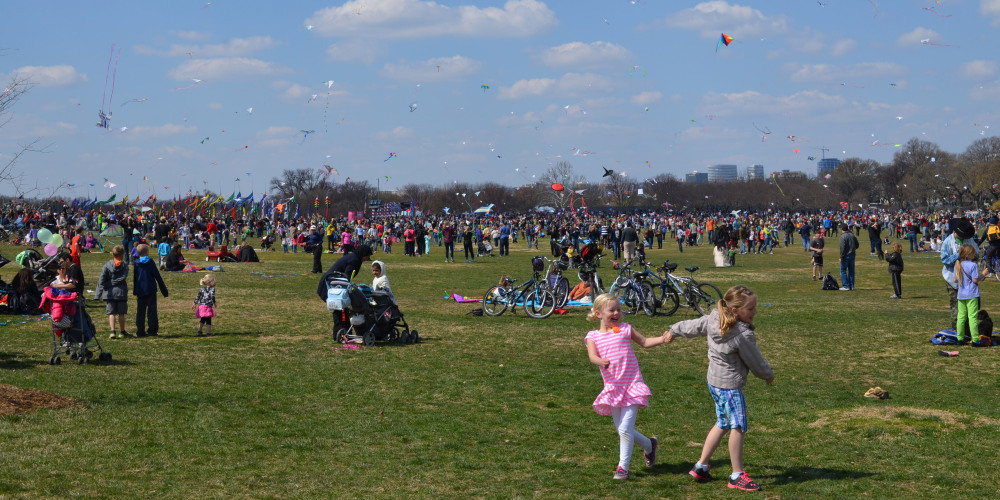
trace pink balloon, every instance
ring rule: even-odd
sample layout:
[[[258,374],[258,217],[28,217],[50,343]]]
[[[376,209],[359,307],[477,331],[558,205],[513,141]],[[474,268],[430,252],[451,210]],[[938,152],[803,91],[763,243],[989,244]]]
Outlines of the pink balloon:
[[[44,251],[46,255],[51,256],[53,256],[58,252],[58,248],[55,244],[51,243],[47,243],[43,248]]]

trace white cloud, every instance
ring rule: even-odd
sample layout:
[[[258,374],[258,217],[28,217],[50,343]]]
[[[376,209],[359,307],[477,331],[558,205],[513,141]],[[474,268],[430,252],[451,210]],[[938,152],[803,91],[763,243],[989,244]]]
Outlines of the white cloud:
[[[408,127],[399,126],[390,131],[381,131],[374,134],[374,138],[381,140],[390,140],[403,139],[413,137],[414,133],[414,130]]]
[[[720,0],[714,0],[701,3],[695,6],[670,15],[663,21],[665,26],[699,31],[702,37],[709,38],[718,38],[721,32],[725,32],[731,36],[744,38],[758,36],[773,36],[788,31],[788,22],[784,16],[767,17],[758,10],[745,6],[733,4]]]
[[[989,77],[997,73],[998,67],[997,61],[977,60],[975,61],[971,61],[962,65],[959,71],[963,77],[971,79],[976,79],[985,77]]]
[[[624,63],[633,57],[629,51],[622,46],[609,42],[597,41],[589,44],[581,42],[572,42],[550,48],[542,52],[539,56],[540,61],[547,66],[559,68],[595,68],[613,64]]]
[[[383,54],[386,50],[383,44],[369,40],[348,40],[333,44],[327,49],[327,53],[333,60],[344,62],[359,62],[365,64],[372,64],[377,57]]]
[[[315,89],[300,84],[282,81],[272,83],[272,88],[285,90],[281,93],[283,98],[291,100],[303,99],[305,103],[309,96],[315,93],[319,94]]]
[[[544,94],[558,82],[556,80],[547,78],[540,78],[536,79],[525,79],[517,81],[510,88],[501,88],[498,93],[498,99],[517,99],[534,96],[539,96]]]
[[[997,26],[1000,22],[1000,0],[981,0],[981,4],[980,9],[983,16],[992,17],[994,18],[992,25]]]
[[[170,123],[159,126],[142,126],[130,127],[128,131],[130,134],[139,135],[146,137],[162,137],[185,133],[193,133],[197,131],[197,127]]]
[[[913,31],[904,34],[897,38],[896,45],[898,48],[911,47],[919,47],[921,44],[921,40],[929,39],[931,42],[940,43],[940,35],[936,32],[930,29],[922,27],[916,27]]]
[[[180,31],[174,32],[174,35],[183,40],[192,41],[206,41],[211,38],[211,32],[201,32],[190,30],[185,31]]]
[[[204,58],[221,57],[242,57],[251,55],[257,52],[277,46],[280,43],[269,36],[256,36],[245,38],[233,38],[224,43],[218,44],[199,45],[193,44],[189,45],[175,44],[168,49],[162,50],[140,45],[134,48],[135,52],[141,55],[148,55],[170,57],[180,57],[184,56]]]
[[[352,0],[339,7],[332,7],[316,11],[303,25],[314,25],[312,32],[325,37],[355,37],[404,39],[449,36],[474,37],[501,37],[510,38],[536,35],[559,24],[554,13],[542,2],[535,0],[508,0],[502,8],[490,7],[481,8],[467,5],[451,7],[428,1],[414,0]]]
[[[590,73],[566,73],[558,80],[544,78],[519,80],[510,87],[499,89],[498,98],[503,99],[518,99],[527,97],[544,95],[557,90],[560,97],[576,98],[594,92],[602,92],[610,90],[615,86],[614,81],[606,77]]]
[[[738,93],[722,93],[708,92],[703,99],[704,108],[714,110],[714,114],[718,116],[730,115],[740,113],[751,115],[770,116],[790,112],[800,113],[821,110],[835,110],[843,107],[848,103],[842,96],[826,94],[816,91],[805,91],[786,96],[772,96],[755,91],[749,90]]]
[[[997,102],[1000,101],[1000,82],[993,81],[995,82],[978,86],[970,92],[969,96],[972,100],[979,101]]]
[[[27,79],[31,83],[43,87],[56,87],[73,85],[79,83],[88,81],[87,75],[79,72],[71,65],[57,65],[53,66],[25,66],[14,70],[11,76]]]
[[[662,93],[659,91],[645,91],[638,94],[632,96],[629,100],[633,104],[642,105],[646,105],[658,102],[662,99]]]
[[[482,64],[478,61],[457,55],[450,57],[433,58],[423,61],[391,63],[386,63],[380,72],[380,76],[396,80],[410,82],[424,82],[463,79],[474,75],[480,71]]]
[[[862,79],[902,75],[907,72],[907,68],[897,63],[889,62],[872,62],[841,66],[826,64],[808,64],[788,63],[783,66],[783,70],[790,73],[790,80],[795,83],[825,81],[837,81],[841,82]]]
[[[178,80],[188,80],[192,79],[213,80],[244,79],[274,75],[286,71],[274,63],[248,58],[216,58],[214,59],[200,59],[186,61],[172,70],[168,71],[167,76]]]
[[[835,57],[841,57],[853,51],[857,46],[857,42],[852,39],[845,39],[837,41],[832,47],[831,54]]]

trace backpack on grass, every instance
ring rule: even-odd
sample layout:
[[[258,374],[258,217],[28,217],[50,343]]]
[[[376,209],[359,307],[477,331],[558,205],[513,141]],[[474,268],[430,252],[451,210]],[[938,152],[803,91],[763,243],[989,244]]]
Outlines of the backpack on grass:
[[[829,273],[823,278],[822,285],[822,290],[838,290],[839,286],[837,280]]]

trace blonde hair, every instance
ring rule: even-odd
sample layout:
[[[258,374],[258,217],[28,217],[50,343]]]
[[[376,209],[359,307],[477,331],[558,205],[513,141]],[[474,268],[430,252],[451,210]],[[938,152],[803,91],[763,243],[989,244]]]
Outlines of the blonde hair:
[[[720,325],[720,333],[724,335],[738,322],[738,318],[734,310],[742,309],[747,303],[751,297],[755,297],[755,293],[745,285],[736,285],[729,289],[725,294],[722,300],[718,301],[717,305],[719,313]]]
[[[597,296],[594,300],[591,311],[587,314],[587,321],[593,321],[597,319],[597,312],[603,309],[607,303],[613,301],[617,302],[619,300],[613,295],[608,293],[604,293]]]
[[[902,253],[902,247],[900,243],[896,242],[891,245],[891,247],[892,251],[898,253]]]
[[[214,287],[216,284],[216,279],[214,274],[206,274],[200,281],[201,287]]]
[[[137,248],[137,254],[140,256],[148,256],[149,251],[149,247],[150,248],[148,244],[140,244]]]
[[[973,261],[976,257],[977,252],[974,246],[967,244],[963,244],[959,249],[959,261]],[[962,284],[964,274],[966,274],[962,268],[960,262],[956,264],[955,274],[957,283]]]

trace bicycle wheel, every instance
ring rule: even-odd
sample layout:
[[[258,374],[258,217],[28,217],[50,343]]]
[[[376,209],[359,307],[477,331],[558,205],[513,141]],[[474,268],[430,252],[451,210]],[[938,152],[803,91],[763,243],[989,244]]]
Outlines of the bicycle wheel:
[[[508,306],[508,301],[506,297],[507,291],[498,286],[493,286],[485,294],[482,302],[484,313],[489,316],[498,316],[504,313]]]
[[[523,307],[526,314],[531,317],[537,319],[543,319],[549,317],[553,312],[556,306],[555,298],[551,291],[536,286],[535,288],[527,292],[524,298]]]
[[[659,306],[664,315],[669,316],[676,312],[680,305],[680,297],[676,290],[669,288],[661,293],[663,294],[659,301]]]
[[[722,292],[718,287],[711,283],[707,282],[702,282],[697,286],[705,292],[712,296],[716,302],[722,300],[723,296]]]
[[[642,302],[642,307],[646,315],[650,317],[654,316],[656,313],[657,301],[654,294],[654,290],[652,286],[649,282],[642,282],[640,286]]]
[[[710,312],[711,308],[715,303],[713,300],[713,293],[710,288],[706,288],[706,290],[702,290],[700,284],[699,286],[688,290],[689,300],[694,309],[701,315],[706,315]]]
[[[561,308],[565,307],[568,301],[569,287],[569,281],[564,277],[560,277],[552,291],[556,301],[557,307]]]

